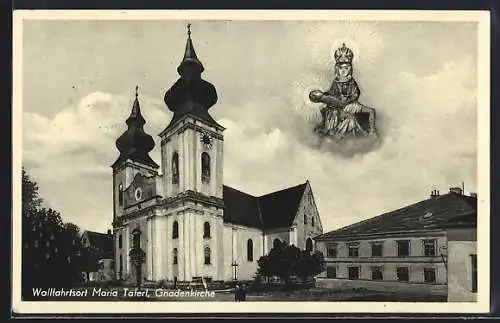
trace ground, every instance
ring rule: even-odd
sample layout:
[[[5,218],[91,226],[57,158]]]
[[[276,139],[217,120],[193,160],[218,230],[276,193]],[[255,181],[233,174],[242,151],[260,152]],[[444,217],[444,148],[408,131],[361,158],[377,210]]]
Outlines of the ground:
[[[411,294],[374,292],[372,291],[358,289],[356,290],[352,289],[336,290],[315,288],[292,292],[275,292],[247,293],[246,301],[341,301],[356,301],[417,302],[446,302],[446,296],[439,296]],[[186,296],[175,296],[155,297],[155,289],[148,289],[148,297],[124,297],[124,288],[113,288],[119,296],[91,296],[93,288],[88,287],[86,288],[80,288],[77,290],[88,290],[87,297],[66,298],[58,297],[45,298],[42,300],[60,301],[64,300],[81,301],[117,301],[121,300],[126,301],[221,301],[234,301],[234,293],[231,291],[216,291],[214,297]],[[169,291],[174,293],[174,290]],[[135,289],[131,288],[129,291]]]

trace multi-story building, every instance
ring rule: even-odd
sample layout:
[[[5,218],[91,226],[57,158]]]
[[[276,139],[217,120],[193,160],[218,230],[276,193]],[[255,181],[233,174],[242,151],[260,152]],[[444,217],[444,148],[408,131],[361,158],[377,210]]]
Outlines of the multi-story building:
[[[450,295],[450,300],[473,300],[477,282],[476,265],[476,235],[477,195],[465,196],[460,188],[451,188],[449,193],[441,195],[436,191],[432,192],[430,198],[419,202],[316,237],[316,249],[324,253],[326,264],[326,271],[318,276],[317,281],[319,285],[339,288],[346,287],[362,287],[374,290],[415,292],[420,291],[440,295]],[[448,292],[449,287],[454,290]]]

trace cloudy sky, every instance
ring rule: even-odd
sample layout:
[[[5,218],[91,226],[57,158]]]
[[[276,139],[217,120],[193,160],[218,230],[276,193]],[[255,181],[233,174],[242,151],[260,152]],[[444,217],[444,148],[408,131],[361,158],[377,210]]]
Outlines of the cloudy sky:
[[[426,198],[432,189],[440,189],[442,193],[464,181],[467,192],[476,191],[477,131],[477,23],[455,22],[310,22],[195,21],[192,27],[194,46],[205,67],[204,78],[216,86],[220,101],[209,111],[225,128],[224,184],[258,195],[310,180],[325,231],[332,230]],[[65,221],[74,222],[83,229],[106,231],[112,224],[112,172],[110,166],[119,155],[114,141],[126,129],[125,120],[130,112],[136,84],[140,87],[139,94],[143,114],[147,120],[146,131],[155,137],[157,146],[151,156],[160,164],[158,133],[168,124],[171,114],[162,101],[164,93],[178,77],[176,69],[182,57],[186,39],[186,21],[28,21],[24,23],[23,60],[23,164],[38,183],[46,205],[61,211]],[[327,89],[332,78],[332,51],[343,42],[355,52],[355,76],[362,90],[360,102],[375,108],[383,145],[371,151],[349,157],[329,146],[317,146],[312,131],[319,106],[308,103],[307,92],[313,88]]]

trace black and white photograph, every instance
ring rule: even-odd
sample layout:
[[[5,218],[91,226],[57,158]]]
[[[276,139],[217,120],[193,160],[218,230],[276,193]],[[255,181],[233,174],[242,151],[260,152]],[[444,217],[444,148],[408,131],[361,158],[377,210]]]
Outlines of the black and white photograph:
[[[13,311],[20,313],[64,313],[345,312],[478,312],[489,307],[489,151],[490,25],[488,12],[330,11],[41,11],[14,11],[13,174]]]

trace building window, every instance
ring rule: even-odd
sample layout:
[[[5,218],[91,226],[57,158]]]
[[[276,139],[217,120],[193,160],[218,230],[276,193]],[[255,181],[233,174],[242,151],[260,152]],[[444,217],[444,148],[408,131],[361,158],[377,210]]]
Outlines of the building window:
[[[179,156],[177,152],[174,152],[172,158],[172,183],[174,184],[178,184],[179,182]]]
[[[348,247],[348,256],[351,257],[359,257],[359,244],[350,244]]]
[[[410,254],[410,242],[407,240],[403,241],[397,241],[397,248],[398,256],[400,257],[409,256]]]
[[[204,249],[204,263],[205,265],[209,265],[211,262],[211,251],[209,247],[207,245]]]
[[[434,268],[424,268],[424,282],[427,283],[435,283],[436,281],[436,273]]]
[[[327,266],[326,270],[327,278],[337,278],[336,272],[337,274],[337,268],[334,266]]]
[[[304,222],[302,223],[307,224],[308,223],[307,220],[307,215],[304,215]]]
[[[211,168],[210,165],[210,157],[208,153],[207,152],[203,152],[201,155],[202,171],[202,182],[205,183],[209,183],[210,181]]]
[[[359,279],[359,267],[348,267],[348,278],[351,280],[355,280]]]
[[[136,249],[140,249],[141,241],[141,234],[139,230],[140,229],[136,229],[132,232],[133,238],[133,248]]]
[[[173,250],[173,264],[176,265],[178,264],[178,250],[179,249],[175,248]]]
[[[120,183],[118,189],[118,194],[119,206],[122,206],[123,204],[123,184]]]
[[[253,243],[252,239],[248,239],[247,244],[247,260],[249,261],[253,261]]]
[[[472,281],[471,292],[476,293],[477,293],[477,255],[471,255],[471,263],[472,275],[471,279]]]
[[[328,244],[327,247],[327,257],[334,258],[338,257],[337,256],[337,244]]]
[[[123,243],[122,240],[122,236],[121,233],[118,237],[118,248],[121,249],[123,245],[121,244]]]
[[[436,256],[436,240],[425,240],[423,241],[424,247],[424,256]]]
[[[408,267],[397,267],[397,271],[396,269],[397,275],[397,280],[403,282],[408,282],[409,280],[409,271]]]
[[[173,239],[177,239],[179,236],[179,229],[178,222],[176,221],[174,221],[172,229],[172,237]]]
[[[276,249],[280,248],[281,247],[281,243],[280,239],[276,238],[273,242],[273,248]]]
[[[371,274],[372,280],[383,280],[383,271],[381,266],[373,266],[371,269]]]
[[[315,219],[313,216],[311,219],[311,226],[314,227],[315,225]]]
[[[383,243],[379,242],[378,242],[371,244],[371,253],[372,257],[382,257],[383,255]]]
[[[210,224],[209,222],[205,222],[204,225],[204,231],[203,238],[210,238],[211,234],[210,236]]]
[[[308,238],[306,241],[306,252],[312,252],[313,248],[313,243],[311,238]]]

